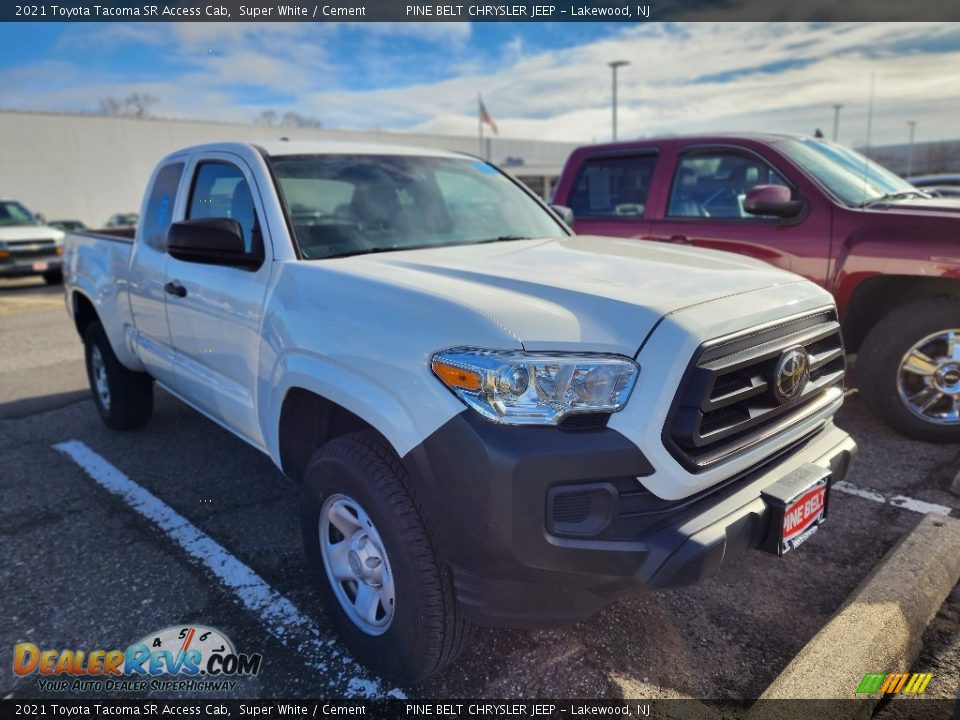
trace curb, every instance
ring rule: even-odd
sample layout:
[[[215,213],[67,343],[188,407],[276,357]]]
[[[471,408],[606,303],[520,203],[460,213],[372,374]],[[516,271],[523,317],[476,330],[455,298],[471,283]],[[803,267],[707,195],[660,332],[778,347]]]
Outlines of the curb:
[[[866,673],[907,672],[918,655],[924,630],[960,577],[960,520],[930,513],[887,554],[835,615],[804,647],[760,697],[764,700],[809,699],[856,700],[856,688]],[[860,696],[861,702],[834,703],[831,707],[831,717],[867,717],[880,696]],[[763,704],[758,704],[750,714],[751,719],[764,717]]]

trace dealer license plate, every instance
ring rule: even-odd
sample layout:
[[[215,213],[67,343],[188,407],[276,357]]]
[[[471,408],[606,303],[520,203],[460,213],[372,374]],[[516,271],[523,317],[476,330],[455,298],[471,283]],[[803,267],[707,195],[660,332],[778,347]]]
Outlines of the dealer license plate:
[[[48,262],[39,261],[33,263],[32,267],[34,271],[46,271],[48,268]]]
[[[826,518],[827,496],[829,489],[829,478],[825,477],[791,501],[787,503],[785,507],[781,531],[781,554],[796,548],[809,538]]]
[[[830,470],[813,464],[805,464],[798,467],[762,491],[762,496],[769,509],[770,523],[767,538],[758,546],[761,550],[781,556],[798,547],[810,537],[826,519],[828,513],[831,476]]]

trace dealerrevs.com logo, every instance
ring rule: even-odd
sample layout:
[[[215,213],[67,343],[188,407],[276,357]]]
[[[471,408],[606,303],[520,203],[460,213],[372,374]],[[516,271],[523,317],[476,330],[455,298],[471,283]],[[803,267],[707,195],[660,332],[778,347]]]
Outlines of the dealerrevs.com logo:
[[[15,674],[22,677],[37,674],[39,690],[56,692],[113,691],[129,692],[150,691],[229,691],[235,688],[238,677],[258,675],[262,660],[260,653],[242,654],[237,652],[231,640],[223,633],[215,629],[198,625],[185,625],[166,628],[151,634],[121,650],[42,649],[33,643],[19,643],[14,647],[13,668]]]

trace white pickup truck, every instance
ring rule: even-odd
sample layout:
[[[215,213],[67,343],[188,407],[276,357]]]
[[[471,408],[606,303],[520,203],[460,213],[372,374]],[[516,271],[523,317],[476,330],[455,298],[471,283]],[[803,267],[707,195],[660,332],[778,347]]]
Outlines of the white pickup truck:
[[[61,257],[64,245],[64,233],[58,229],[45,225],[19,202],[0,198],[0,279],[33,276],[41,276],[47,284],[58,284],[62,281],[61,266]]]
[[[830,483],[845,476],[856,446],[831,420],[843,399],[844,355],[831,296],[808,281],[755,260],[711,251],[574,235],[554,211],[497,168],[474,157],[419,148],[277,141],[259,145],[227,143],[188,148],[164,158],[149,182],[134,240],[86,232],[69,235],[65,254],[67,303],[83,342],[95,404],[106,425],[124,431],[148,422],[155,383],[263,452],[301,487],[305,552],[332,621],[356,656],[382,674],[421,679],[455,658],[470,625],[555,626],[580,620],[627,593],[694,583],[750,547],[781,555],[803,542],[827,517]]]

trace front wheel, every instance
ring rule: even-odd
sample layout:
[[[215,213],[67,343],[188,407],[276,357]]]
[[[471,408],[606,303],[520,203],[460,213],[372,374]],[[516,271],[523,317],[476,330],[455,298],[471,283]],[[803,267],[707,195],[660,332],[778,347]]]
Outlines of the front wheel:
[[[894,429],[917,439],[938,442],[960,442],[960,298],[929,298],[910,303],[891,312],[873,327],[862,344],[857,361],[862,395],[876,414]]]
[[[51,270],[43,273],[42,277],[46,284],[55,285],[63,283],[63,273],[61,269],[57,269],[55,270]]]
[[[95,404],[104,423],[113,430],[130,430],[141,426],[149,420],[153,407],[153,381],[147,374],[130,370],[121,364],[113,350],[100,322],[92,322],[85,330],[83,335],[87,373]]]
[[[316,453],[306,469],[301,498],[301,523],[306,555],[331,622],[355,657],[376,673],[411,681],[421,680],[453,661],[465,643],[469,629],[455,598],[450,570],[439,561],[420,511],[409,493],[409,476],[391,448],[374,431],[362,431],[334,439]]]

